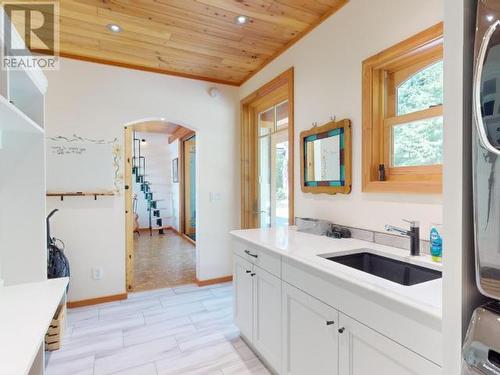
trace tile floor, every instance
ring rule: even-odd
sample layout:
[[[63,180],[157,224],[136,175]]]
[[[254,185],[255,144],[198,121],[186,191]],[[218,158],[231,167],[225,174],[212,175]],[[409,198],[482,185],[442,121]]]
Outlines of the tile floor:
[[[81,308],[68,310],[68,329],[61,349],[47,354],[47,375],[97,375],[110,374],[133,375],[194,374],[202,375],[257,374],[270,374],[257,357],[239,337],[239,332],[233,323],[232,310],[232,283],[226,283],[200,288],[193,284],[171,288],[129,294],[128,300]]]
[[[195,246],[180,236],[170,230],[166,230],[164,235],[160,235],[155,231],[152,238],[147,231],[142,232],[140,236],[134,235],[134,280],[133,291],[139,291],[150,290],[194,283],[196,274],[195,257]]]

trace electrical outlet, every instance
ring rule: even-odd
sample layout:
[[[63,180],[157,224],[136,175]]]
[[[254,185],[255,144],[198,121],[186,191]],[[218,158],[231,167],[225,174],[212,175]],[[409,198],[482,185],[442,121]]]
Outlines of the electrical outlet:
[[[92,268],[92,279],[95,280],[101,280],[102,278],[103,272],[102,267],[96,267]]]

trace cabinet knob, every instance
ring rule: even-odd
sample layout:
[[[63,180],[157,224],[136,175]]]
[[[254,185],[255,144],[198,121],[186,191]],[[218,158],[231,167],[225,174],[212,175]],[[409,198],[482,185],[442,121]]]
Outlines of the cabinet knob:
[[[338,331],[341,335],[345,330],[345,329],[346,328],[342,327],[338,329]]]
[[[256,275],[256,273],[251,273],[250,276],[252,276],[252,277]]]
[[[332,320],[328,320],[327,322],[326,320],[326,325],[329,326],[334,324],[336,323]]]

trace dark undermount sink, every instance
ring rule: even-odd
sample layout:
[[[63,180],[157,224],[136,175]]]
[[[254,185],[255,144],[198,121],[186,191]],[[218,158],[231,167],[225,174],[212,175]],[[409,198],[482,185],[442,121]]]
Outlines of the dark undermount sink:
[[[339,256],[323,256],[324,258],[368,273],[381,278],[407,286],[414,285],[437,279],[442,277],[442,272],[407,263],[378,255],[364,251],[362,252]]]

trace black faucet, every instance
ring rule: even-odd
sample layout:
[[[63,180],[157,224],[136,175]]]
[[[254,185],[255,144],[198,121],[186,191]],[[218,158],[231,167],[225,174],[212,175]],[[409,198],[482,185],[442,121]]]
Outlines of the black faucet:
[[[420,256],[420,230],[418,221],[402,220],[410,224],[410,229],[409,231],[405,229],[400,228],[390,225],[386,225],[385,228],[388,232],[389,231],[397,232],[403,235],[410,237],[410,252],[411,256]]]

